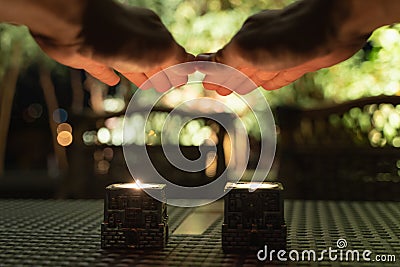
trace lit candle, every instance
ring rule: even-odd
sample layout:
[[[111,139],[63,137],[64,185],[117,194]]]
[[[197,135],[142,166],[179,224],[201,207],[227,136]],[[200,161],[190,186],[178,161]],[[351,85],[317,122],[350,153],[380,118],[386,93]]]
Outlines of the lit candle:
[[[272,249],[276,250],[285,249],[286,247],[287,228],[284,221],[284,208],[282,195],[283,189],[282,184],[273,182],[254,183],[250,182],[240,182],[238,183],[227,183],[225,190],[229,191],[225,196],[224,220],[222,228],[222,244],[224,251],[230,252],[234,251],[241,252],[244,250],[252,250],[257,251],[265,245]]]
[[[107,187],[104,205],[104,220],[101,226],[101,244],[102,248],[163,248],[166,244],[168,235],[167,214],[167,210],[166,201],[161,202],[147,194],[143,189],[150,190],[158,194],[165,200],[165,184],[145,184],[137,180],[136,183],[113,184]]]

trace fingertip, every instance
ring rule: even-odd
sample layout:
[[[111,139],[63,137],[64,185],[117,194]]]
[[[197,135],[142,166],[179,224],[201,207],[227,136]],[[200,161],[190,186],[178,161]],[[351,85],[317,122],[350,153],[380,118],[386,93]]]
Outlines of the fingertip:
[[[230,95],[233,91],[227,88],[223,87],[220,87],[216,90],[218,94],[222,96],[226,96]]]
[[[118,84],[120,82],[120,78],[111,68],[105,67],[97,67],[95,68],[85,68],[85,71],[89,73],[90,75],[104,83],[110,86],[114,86]]]
[[[155,90],[160,93],[163,93],[171,89],[172,87],[171,83],[168,81],[164,81],[158,80],[160,81],[155,81],[152,83]]]
[[[207,90],[216,91],[219,86],[215,84],[204,81],[202,83],[204,88]]]
[[[152,70],[145,73],[146,76],[150,79],[151,83],[154,87],[155,90],[162,93],[167,91],[171,89],[172,85],[166,71],[160,68],[159,68]]]
[[[225,87],[212,83],[204,82],[203,80],[203,85],[206,90],[215,91],[220,95],[225,96],[226,96],[232,93],[232,90],[229,89]]]
[[[182,64],[175,65],[167,68],[163,70],[166,73],[168,77],[172,78],[182,76],[184,77],[189,75],[195,72],[196,70],[194,64],[186,64],[182,63]]]
[[[261,71],[257,71],[259,72],[255,72],[254,75],[259,79],[263,81],[271,80],[272,79],[276,77],[279,73],[280,72],[271,72]]]
[[[235,92],[239,94],[244,95],[251,92],[252,91],[258,88],[258,85],[253,82],[254,81],[248,80],[243,81],[240,85],[236,87]]]
[[[270,80],[261,82],[261,85],[264,89],[269,90],[276,90],[288,85],[292,83],[299,78],[304,75],[304,73],[300,71],[284,71],[280,72]]]
[[[114,86],[118,84],[120,81],[120,77],[118,75],[114,75],[116,76],[109,79],[102,80],[102,82],[103,82],[110,86]]]
[[[144,90],[142,91],[148,90],[155,87],[154,86],[150,81],[149,81],[147,81],[143,83],[138,85],[136,84],[139,89]]]
[[[285,86],[286,85],[280,85],[269,82],[266,82],[259,85],[265,90],[270,91],[271,91],[279,89]]]
[[[171,85],[175,88],[181,87],[182,86],[186,84],[187,84],[188,80],[188,76],[187,75],[185,76],[177,76],[169,77],[169,79],[171,83]]]
[[[147,76],[143,73],[123,73],[123,74],[125,77],[139,88],[142,90],[147,90],[153,87],[152,86],[152,85],[150,81],[149,82]]]
[[[238,67],[237,69],[241,72],[246,76],[249,78],[254,75],[257,70],[257,69],[253,68],[255,67],[243,66],[245,67]]]

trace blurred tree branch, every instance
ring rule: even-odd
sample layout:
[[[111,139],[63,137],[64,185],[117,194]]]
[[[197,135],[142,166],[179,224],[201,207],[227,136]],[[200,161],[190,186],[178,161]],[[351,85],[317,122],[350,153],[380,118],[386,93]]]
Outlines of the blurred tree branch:
[[[4,175],[4,164],[8,133],[12,108],[16,85],[20,71],[20,68],[22,60],[22,39],[17,39],[13,41],[13,42],[8,65],[0,85],[0,176]]]
[[[55,92],[55,87],[51,77],[51,69],[48,63],[43,57],[40,63],[40,69],[39,73],[40,77],[40,82],[44,95],[47,107],[49,122],[50,131],[51,131],[53,147],[57,162],[57,166],[60,171],[65,172],[68,170],[68,163],[66,153],[66,151],[64,147],[58,144],[57,139],[57,128],[58,124],[53,119],[53,112],[59,108],[57,98]]]

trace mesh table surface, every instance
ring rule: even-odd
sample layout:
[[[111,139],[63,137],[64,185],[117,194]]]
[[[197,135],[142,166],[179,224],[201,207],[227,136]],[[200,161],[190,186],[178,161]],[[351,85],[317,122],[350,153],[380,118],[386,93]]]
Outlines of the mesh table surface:
[[[103,200],[0,200],[0,266],[252,266],[256,265],[321,266],[400,266],[400,203],[386,202],[333,202],[311,201],[285,201],[285,215],[288,228],[288,250],[311,250],[321,251],[329,247],[336,248],[336,241],[340,238],[347,239],[348,249],[357,250],[372,250],[372,255],[396,255],[396,262],[382,264],[377,262],[364,263],[335,261],[307,262],[276,262],[270,263],[257,261],[256,253],[242,254],[224,254],[221,247],[221,232],[222,216],[201,235],[174,235],[173,232],[194,209],[169,207],[170,240],[166,249],[153,251],[133,250],[116,250],[108,251],[100,249],[100,224],[103,218]]]

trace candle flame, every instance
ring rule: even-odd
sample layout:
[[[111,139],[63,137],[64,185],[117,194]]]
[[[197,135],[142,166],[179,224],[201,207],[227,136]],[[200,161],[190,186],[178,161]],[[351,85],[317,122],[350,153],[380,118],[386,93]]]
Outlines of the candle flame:
[[[158,184],[149,184],[143,183],[139,180],[136,180],[135,183],[131,183],[115,184],[111,185],[110,187],[114,189],[119,189],[117,188],[124,189],[143,189],[162,188],[166,185]]]

